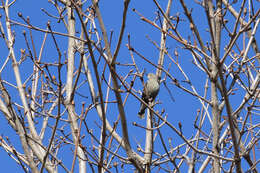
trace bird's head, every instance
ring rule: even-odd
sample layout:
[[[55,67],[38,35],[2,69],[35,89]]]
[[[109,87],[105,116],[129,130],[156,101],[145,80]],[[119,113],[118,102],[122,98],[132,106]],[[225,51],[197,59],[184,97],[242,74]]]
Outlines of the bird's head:
[[[157,75],[156,75],[153,73],[148,73],[147,78],[148,76],[148,80],[155,79],[158,81],[159,80]]]

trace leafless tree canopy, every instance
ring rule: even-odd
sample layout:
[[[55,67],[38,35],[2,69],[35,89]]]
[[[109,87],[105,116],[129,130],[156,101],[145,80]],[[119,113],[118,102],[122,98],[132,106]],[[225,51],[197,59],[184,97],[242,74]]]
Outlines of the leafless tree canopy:
[[[146,6],[146,1],[133,2],[129,0],[111,2],[110,6],[103,6],[104,0],[47,0],[48,8],[42,8],[41,15],[45,15],[44,21],[31,21],[22,11],[18,12],[14,10],[18,1],[2,0],[0,8],[1,13],[0,24],[0,87],[1,135],[0,146],[21,170],[34,173],[41,172],[140,172],[239,172],[258,172],[259,165],[260,113],[260,73],[259,69],[260,55],[258,46],[260,6],[256,0],[231,1],[227,0],[188,0],[166,1],[152,0],[148,2],[153,6]],[[143,101],[141,92],[150,71],[156,74],[160,82],[160,92],[155,100]],[[134,22],[142,24],[150,33],[140,30],[144,37],[140,38],[131,31]],[[120,11],[119,21],[108,19],[104,14],[107,9]],[[145,120],[137,119],[140,104],[147,106]],[[190,127],[184,121],[176,121],[177,117],[187,117]],[[138,46],[137,42],[150,45],[152,49]],[[117,22],[118,28],[111,27],[109,22]],[[112,3],[120,3],[120,8],[114,8]],[[142,3],[143,8],[135,8],[135,4]],[[151,7],[149,15],[142,10]],[[36,22],[46,22],[45,27]],[[135,21],[131,24],[127,23],[130,19]],[[147,56],[151,51],[157,54]],[[22,1],[25,7],[28,1]],[[186,99],[179,99],[179,95]]]

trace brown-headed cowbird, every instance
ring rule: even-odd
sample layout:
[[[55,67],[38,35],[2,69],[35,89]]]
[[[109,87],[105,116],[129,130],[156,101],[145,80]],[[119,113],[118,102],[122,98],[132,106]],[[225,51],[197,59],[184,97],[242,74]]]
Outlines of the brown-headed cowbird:
[[[157,95],[159,91],[160,85],[158,77],[154,74],[153,73],[149,73],[148,75],[148,79],[144,86],[143,92],[142,94],[142,98],[145,102],[145,103],[149,104],[149,102],[153,102]],[[141,103],[140,111],[139,111],[138,115],[142,120],[144,117],[145,111],[146,107],[147,106]]]

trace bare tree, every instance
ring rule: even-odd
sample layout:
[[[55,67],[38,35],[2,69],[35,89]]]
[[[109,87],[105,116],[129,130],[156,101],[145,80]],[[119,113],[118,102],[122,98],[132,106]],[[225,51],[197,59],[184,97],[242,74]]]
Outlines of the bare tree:
[[[150,1],[156,8],[154,16],[145,16],[142,10],[137,9],[129,10],[130,0],[120,1],[124,9],[109,9],[118,10],[122,13],[119,32],[109,32],[105,24],[102,6],[103,1],[59,0],[48,0],[49,5],[56,10],[56,14],[48,9],[43,8],[42,13],[46,14],[46,29],[30,21],[30,16],[25,18],[22,12],[18,12],[18,18],[9,17],[14,15],[12,9],[17,2],[1,0],[1,15],[0,26],[1,36],[1,55],[0,86],[1,90],[0,105],[1,116],[16,135],[15,137],[1,129],[1,146],[24,172],[81,172],[188,172],[258,172],[259,162],[259,152],[260,126],[259,122],[260,82],[260,55],[256,37],[259,37],[259,16],[260,11],[258,2],[252,0],[234,1],[221,0],[187,1],[181,0],[174,2],[168,0],[168,4],[156,0]],[[127,34],[125,30],[132,27],[126,22],[129,15],[139,17],[144,26],[148,26],[160,34],[160,42],[148,34],[146,42],[150,43],[158,54],[151,58],[146,57],[146,53],[131,41],[137,39],[134,34]],[[160,82],[160,93],[157,99],[143,99],[140,92],[145,85],[146,77],[142,61],[149,66],[148,71],[154,70]],[[182,114],[182,109],[189,109],[192,103],[191,97],[198,103],[197,112],[190,109],[190,123],[194,127],[188,127],[182,122],[173,122],[170,115]],[[173,98],[177,93],[187,98],[180,111],[176,106],[174,113],[171,106],[181,101]],[[146,107],[146,122],[138,118],[139,104]],[[184,59],[189,59],[189,66],[185,65]],[[40,44],[36,44],[39,37],[43,38]],[[122,49],[127,50],[128,54],[120,53]],[[200,76],[191,75],[199,71]],[[140,132],[141,139],[134,132]],[[187,133],[186,129],[192,130],[192,133]],[[21,147],[15,141],[20,140]],[[123,60],[122,56],[130,58]],[[133,110],[133,104],[138,106]],[[201,15],[195,12],[199,10]],[[17,41],[23,41],[22,45]]]

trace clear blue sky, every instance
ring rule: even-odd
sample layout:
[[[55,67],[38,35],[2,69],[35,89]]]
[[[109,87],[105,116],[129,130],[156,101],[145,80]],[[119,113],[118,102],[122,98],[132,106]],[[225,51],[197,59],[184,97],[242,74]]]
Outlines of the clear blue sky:
[[[155,19],[157,9],[152,1],[145,0],[143,1],[135,0],[131,1],[126,24],[126,30],[119,56],[118,61],[126,63],[131,61],[130,55],[126,46],[127,42],[127,34],[131,34],[131,42],[133,47],[153,62],[157,63],[159,52],[147,38],[148,36],[159,44],[160,40],[160,32],[153,27],[141,20],[132,10],[134,8],[152,21]],[[195,134],[193,123],[195,119],[197,109],[201,108],[199,101],[194,97],[184,92],[173,85],[167,80],[167,84],[173,95],[175,102],[171,100],[167,91],[164,85],[162,85],[158,98],[168,114],[168,121],[178,128],[178,123],[182,122],[183,132],[188,138]],[[10,8],[11,19],[24,23],[16,14],[21,11],[24,17],[29,16],[32,24],[41,28],[46,29],[46,24],[50,19],[52,28],[57,31],[66,32],[61,24],[57,25],[54,20],[41,11],[41,7],[49,12],[57,15],[57,13],[53,6],[46,1],[23,0],[16,0],[15,5]],[[192,56],[187,51],[183,51],[181,45],[169,38],[167,41],[168,50],[172,55],[176,48],[179,52],[179,60],[185,71],[192,81],[191,81],[197,88],[197,93],[202,94],[203,90],[205,74],[198,70],[192,62]],[[122,0],[116,0],[110,1],[104,0],[100,0],[100,4],[101,12],[103,16],[107,31],[114,30],[113,43],[117,40],[119,32],[123,6]],[[139,108],[139,103],[134,97],[130,97],[126,107],[130,141],[134,149],[136,146],[135,141],[144,141],[144,131],[140,132],[140,129],[132,126],[132,122],[136,121],[140,124],[145,125],[145,120],[140,121],[137,117],[137,113]],[[10,158],[2,148],[0,148],[1,170],[12,172],[22,172],[21,168]],[[16,33],[16,37],[15,51],[18,58],[20,55],[20,49],[26,48],[22,34],[22,30],[26,30],[28,35],[28,29],[18,26],[12,26]],[[195,17],[195,22],[202,26],[204,21],[207,27],[204,11],[198,5],[191,1],[189,7],[193,6],[193,13]],[[9,127],[6,121],[3,117],[1,112],[0,117],[1,124],[0,127],[0,134],[4,136],[10,136],[16,138],[16,134]],[[174,146],[183,142],[173,131],[168,128],[161,128],[167,142],[168,137],[172,138]],[[139,57],[135,55],[136,61],[140,70],[154,71],[157,70]],[[181,24],[179,30],[185,38],[192,33],[189,32],[189,23],[185,17],[186,25]],[[46,45],[44,56],[52,58],[58,55],[51,47],[51,43]],[[173,15],[179,11],[181,18],[184,18],[183,11],[179,4],[174,1],[171,13]],[[2,75],[3,78],[9,78],[11,82],[15,83],[15,79],[12,70],[7,68]],[[172,63],[170,73],[179,80],[185,79]],[[25,75],[24,79],[31,73],[30,64],[25,64],[20,69]],[[66,51],[67,47],[67,42],[65,37],[58,37],[62,51]],[[43,34],[39,32],[33,32],[36,44],[42,42]],[[7,54],[7,49],[0,47],[0,52],[2,57],[0,61],[1,65]],[[241,101],[240,93],[232,98],[234,106]],[[202,37],[207,39],[208,35],[206,27],[198,29],[203,33]],[[171,61],[166,58],[165,63],[165,68],[170,67]],[[162,148],[160,143],[155,142],[155,150]],[[127,74],[129,67],[125,72],[123,68],[119,68],[121,74]],[[167,1],[163,1],[159,4],[165,9]],[[135,89],[143,89],[139,83]],[[3,23],[3,10],[1,10],[2,19],[0,19]],[[2,39],[0,39],[0,45],[4,44]],[[260,37],[259,29],[256,38]],[[66,157],[71,157],[69,151]],[[12,143],[19,142],[11,139]],[[40,45],[36,48],[39,52]],[[223,42],[228,41],[224,37]],[[229,20],[234,20],[231,16]],[[76,29],[80,32],[80,27]],[[182,172],[187,172],[185,168]],[[116,48],[112,45],[112,49]],[[188,88],[188,85],[183,84]],[[205,124],[207,126],[208,120]]]

